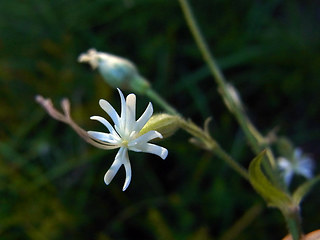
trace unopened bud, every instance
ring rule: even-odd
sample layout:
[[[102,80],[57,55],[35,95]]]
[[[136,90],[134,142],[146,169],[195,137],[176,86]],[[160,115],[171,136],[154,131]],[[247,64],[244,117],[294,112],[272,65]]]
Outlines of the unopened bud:
[[[81,54],[78,59],[79,62],[86,62],[90,64],[93,69],[99,68],[98,69],[103,78],[108,84],[114,88],[117,88],[131,90],[140,94],[143,94],[150,86],[149,82],[141,76],[139,74],[137,69],[133,63],[126,59],[110,54],[102,52],[99,52],[94,49],[89,49],[87,53]]]
[[[227,84],[225,89],[226,91],[226,93],[225,94],[229,97],[224,98],[224,101],[227,106],[228,107],[230,111],[235,112],[237,108],[243,110],[242,103],[241,105],[241,100],[240,96],[238,92],[233,85],[229,84]],[[220,92],[222,92],[222,89],[219,89]]]
[[[179,129],[180,125],[180,117],[172,115],[166,114],[155,114],[157,115],[153,115],[140,132],[141,135],[148,132],[149,131],[153,130],[157,131],[162,134],[163,138],[166,138],[171,136],[172,135]]]

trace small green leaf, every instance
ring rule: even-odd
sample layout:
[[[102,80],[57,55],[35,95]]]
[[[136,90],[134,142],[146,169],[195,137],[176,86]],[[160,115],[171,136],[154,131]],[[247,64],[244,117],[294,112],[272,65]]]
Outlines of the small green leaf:
[[[261,168],[261,163],[263,159],[266,152],[265,150],[264,150],[254,158],[250,164],[249,169],[249,179],[253,187],[266,201],[270,206],[279,207],[277,208],[283,209],[285,208],[292,203],[290,196],[276,186],[273,185],[267,178],[263,172]]]
[[[311,189],[320,179],[320,175],[319,175],[308,181],[304,183],[297,188],[293,194],[293,200],[296,205],[299,205],[302,200],[305,196]]]

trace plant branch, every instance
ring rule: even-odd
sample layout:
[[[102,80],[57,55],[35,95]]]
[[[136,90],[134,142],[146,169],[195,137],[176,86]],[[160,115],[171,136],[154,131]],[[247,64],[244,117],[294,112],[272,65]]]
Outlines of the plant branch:
[[[210,70],[219,88],[219,92],[228,108],[235,116],[238,122],[242,128],[251,146],[256,154],[260,152],[265,148],[266,142],[263,137],[250,121],[242,107],[241,99],[234,96],[230,90],[230,84],[228,84],[215,59],[211,53],[209,48],[195,20],[195,18],[191,10],[189,3],[185,0],[179,0],[181,7],[190,30],[202,55]]]

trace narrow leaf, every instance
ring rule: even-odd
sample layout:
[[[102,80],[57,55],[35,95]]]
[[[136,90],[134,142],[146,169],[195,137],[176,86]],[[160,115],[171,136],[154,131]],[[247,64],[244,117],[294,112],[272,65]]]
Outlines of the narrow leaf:
[[[282,209],[286,206],[291,203],[291,199],[289,195],[284,192],[276,186],[273,185],[267,178],[263,172],[261,168],[261,163],[263,159],[266,152],[265,150],[264,150],[254,158],[250,164],[249,169],[249,179],[253,187],[266,201],[270,206],[278,207],[278,208]]]
[[[302,200],[305,196],[311,189],[320,179],[320,175],[319,175],[314,178],[304,183],[297,188],[293,194],[293,200],[296,205],[299,205]]]

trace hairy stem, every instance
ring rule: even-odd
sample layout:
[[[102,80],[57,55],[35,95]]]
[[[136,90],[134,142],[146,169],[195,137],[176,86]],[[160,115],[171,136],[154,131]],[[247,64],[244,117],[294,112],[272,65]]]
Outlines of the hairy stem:
[[[193,14],[190,6],[187,0],[179,0],[181,7],[190,30],[202,55],[210,70],[218,86],[219,92],[227,107],[230,111],[235,117],[244,132],[249,143],[253,150],[256,154],[260,153],[264,149],[268,150],[267,151],[268,160],[263,163],[267,173],[273,183],[277,185],[279,181],[278,177],[275,175],[273,170],[276,166],[273,154],[271,150],[268,146],[264,138],[260,133],[255,127],[250,120],[242,107],[242,103],[240,97],[234,97],[230,89],[230,84],[228,84],[215,59],[211,53],[209,48],[200,30]]]
[[[266,148],[267,155],[269,160],[264,166],[270,179],[274,184],[278,184],[278,177],[273,169],[275,168],[275,161],[271,150],[263,137],[250,120],[243,109],[240,97],[233,97],[228,84],[215,59],[211,53],[209,48],[200,30],[187,0],[179,0],[181,7],[190,30],[202,55],[210,70],[218,86],[221,95],[227,107],[234,115],[245,134],[249,142],[255,153],[259,153],[264,148]],[[294,211],[289,214],[283,213],[285,217],[289,230],[294,240],[299,240],[302,236],[302,231],[300,219],[298,211]]]
[[[207,132],[196,125],[193,122],[182,119],[180,121],[180,125],[182,129],[183,129],[200,141],[200,143],[203,148],[212,152],[217,156],[226,162],[230,167],[244,178],[249,181],[248,173],[246,169],[245,169],[237,162],[226,152],[223,149]]]
[[[211,72],[219,88],[219,92],[221,95],[228,108],[235,116],[238,122],[242,128],[251,146],[256,153],[261,152],[265,147],[265,142],[264,138],[250,121],[242,107],[241,98],[236,100],[240,102],[236,102],[234,98],[231,94],[228,88],[228,84],[215,59],[211,53],[209,48],[195,20],[195,18],[191,10],[189,3],[185,0],[179,0],[180,4],[188,25],[191,32],[201,53]]]
[[[194,137],[200,142],[200,147],[213,152],[217,156],[223,160],[234,170],[247,180],[249,180],[248,173],[246,169],[244,168],[237,162],[225,151],[223,149],[209,134],[206,130],[199,127],[191,121],[187,121],[181,117],[179,121],[180,127],[186,131]],[[179,113],[164,100],[150,87],[146,93],[146,95],[149,97],[155,102],[160,105],[163,109],[170,113],[174,115],[181,116]]]

